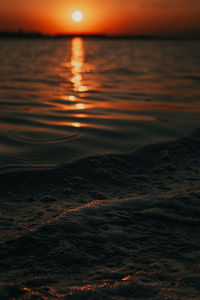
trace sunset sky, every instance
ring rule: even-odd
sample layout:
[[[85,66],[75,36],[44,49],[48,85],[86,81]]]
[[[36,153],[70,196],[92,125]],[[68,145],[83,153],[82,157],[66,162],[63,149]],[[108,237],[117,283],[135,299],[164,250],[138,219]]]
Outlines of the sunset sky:
[[[43,33],[54,34],[60,33],[71,34],[77,34],[81,33],[86,34],[97,34],[102,33],[110,35],[127,35],[150,34],[162,35],[175,34],[196,34],[200,35],[200,0],[98,0],[26,0],[0,0],[0,30],[18,31],[19,27],[25,31],[39,31]],[[77,10],[83,12],[83,20],[78,23],[72,20],[72,13]]]

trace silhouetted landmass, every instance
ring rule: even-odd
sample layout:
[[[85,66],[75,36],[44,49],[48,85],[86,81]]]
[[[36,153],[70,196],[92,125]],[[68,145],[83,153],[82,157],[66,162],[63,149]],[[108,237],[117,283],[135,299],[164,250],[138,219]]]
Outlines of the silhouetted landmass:
[[[72,34],[59,34],[53,35],[43,34],[39,32],[24,32],[20,30],[19,32],[13,32],[1,31],[0,34],[0,38],[28,38],[35,39],[33,38],[39,39],[37,38],[46,39],[51,39],[56,38],[54,39],[65,38],[69,38],[77,36],[85,37],[106,38],[107,36],[103,34],[89,34],[91,35],[85,34],[78,34],[80,35]]]
[[[17,32],[13,32],[1,31],[0,34],[0,38],[50,38],[50,36],[42,34],[43,33],[37,32],[31,32],[25,33],[21,31]]]
[[[164,39],[162,40],[171,39],[175,40],[190,39],[200,39],[200,34],[183,35],[173,36],[172,35],[166,36],[137,35],[126,35],[120,36],[112,35],[114,36],[103,34],[59,34],[53,35],[43,34],[39,32],[23,32],[21,29],[17,32],[0,31],[0,38],[5,38],[36,39],[54,39],[71,38],[79,36],[80,37],[89,38],[120,39],[128,39],[151,40]]]

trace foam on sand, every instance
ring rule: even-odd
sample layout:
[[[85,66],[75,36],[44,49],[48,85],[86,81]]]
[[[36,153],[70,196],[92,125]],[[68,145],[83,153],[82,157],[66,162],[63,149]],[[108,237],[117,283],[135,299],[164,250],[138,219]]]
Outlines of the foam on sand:
[[[100,299],[104,298],[109,299],[165,299],[199,297],[199,267],[200,193],[200,160],[199,156],[200,142],[200,129],[180,140],[164,144],[152,145],[138,150],[132,154],[122,155],[109,155],[85,158],[74,163],[44,171],[32,171],[13,174],[1,175],[2,189],[1,206],[2,210],[1,227],[1,281],[0,292],[3,298],[30,299],[37,297],[41,299]]]

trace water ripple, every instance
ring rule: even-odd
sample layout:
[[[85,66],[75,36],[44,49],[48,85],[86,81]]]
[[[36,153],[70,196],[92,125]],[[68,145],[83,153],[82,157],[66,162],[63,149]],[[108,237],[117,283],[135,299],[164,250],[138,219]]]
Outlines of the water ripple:
[[[181,43],[165,42],[102,40],[84,40],[80,38],[57,41],[24,40],[17,42],[13,40],[1,41],[0,56],[2,62],[0,68],[0,149],[2,166],[21,165],[36,165],[41,166],[51,163],[55,165],[84,156],[94,154],[131,152],[138,147],[149,143],[160,142],[177,138],[199,126],[200,100],[199,77],[199,58],[196,54],[199,48],[199,42],[185,43],[183,52]]]

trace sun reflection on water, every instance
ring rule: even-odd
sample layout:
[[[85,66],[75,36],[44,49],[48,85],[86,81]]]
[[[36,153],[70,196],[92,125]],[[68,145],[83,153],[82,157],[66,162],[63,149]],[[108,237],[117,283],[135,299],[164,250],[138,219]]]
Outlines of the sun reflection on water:
[[[75,101],[76,99],[76,97],[72,95],[68,97],[68,100],[71,101]]]
[[[81,127],[81,124],[78,122],[72,122],[71,124],[72,126],[77,128]]]
[[[83,41],[81,38],[77,37],[72,39],[71,54],[71,70],[72,74],[71,81],[73,83],[74,91],[79,92],[84,92],[88,90],[86,86],[82,84],[82,76],[84,60],[84,52]]]
[[[78,103],[77,105],[76,103],[76,108],[80,110],[85,109],[86,106],[82,103]]]

